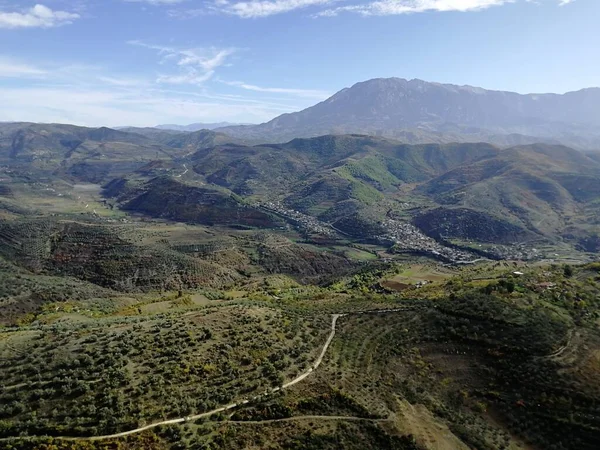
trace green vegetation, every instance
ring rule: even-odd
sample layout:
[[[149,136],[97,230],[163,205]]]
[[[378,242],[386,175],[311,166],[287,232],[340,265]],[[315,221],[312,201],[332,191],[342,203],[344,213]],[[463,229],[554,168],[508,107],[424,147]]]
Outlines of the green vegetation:
[[[115,432],[174,417],[184,417],[252,397],[297,376],[312,365],[329,331],[329,312],[347,312],[338,322],[336,335],[320,367],[305,380],[281,392],[236,409],[189,424],[161,427],[115,441],[124,449],[148,442],[149,448],[237,448],[268,445],[278,448],[325,448],[344,441],[346,448],[414,449],[441,446],[504,449],[527,443],[537,448],[595,448],[600,427],[596,405],[599,399],[600,281],[598,265],[522,267],[523,275],[517,277],[503,264],[497,263],[451,271],[430,265],[368,267],[325,288],[268,282],[234,298],[230,292],[205,291],[206,305],[196,305],[192,296],[179,292],[153,301],[172,305],[155,313],[143,311],[144,300],[127,305],[117,298],[114,309],[97,316],[85,315],[82,301],[48,307],[26,324],[6,329],[0,334],[3,379],[1,419],[3,436],[46,435],[90,436]],[[397,294],[377,293],[381,284],[390,279],[429,280],[424,287],[411,286]],[[58,448],[102,448],[111,441],[77,443],[57,440]],[[29,448],[23,439],[17,448]]]
[[[360,135],[332,136],[293,140],[285,144],[250,146],[223,134],[204,130],[195,133],[153,132],[135,133],[104,128],[92,129],[60,125],[4,124],[0,148],[0,162],[6,165],[0,190],[0,201],[8,217],[40,213],[77,214],[114,220],[124,219],[123,210],[188,223],[242,227],[246,229],[280,229],[286,226],[285,221],[253,206],[254,201],[276,200],[290,208],[315,216],[356,239],[367,239],[389,232],[382,223],[386,217],[399,217],[414,224],[435,239],[511,246],[527,241],[528,250],[550,244],[554,247],[567,246],[575,253],[596,252],[595,236],[600,170],[599,162],[567,147],[538,144],[514,147],[503,150],[481,143],[408,145],[396,141]],[[516,256],[514,249],[487,248],[481,252],[495,257]],[[79,184],[93,183],[91,191],[83,193],[75,188]],[[527,258],[548,256],[527,253]]]
[[[180,135],[170,132],[132,133],[54,125],[9,125],[0,139],[0,163],[0,449],[356,448],[399,449],[596,449],[600,444],[600,265],[590,261],[596,248],[598,162],[563,147],[537,145],[500,150],[487,144],[412,145],[364,136],[331,136],[251,147],[210,131]],[[468,265],[442,265],[429,257],[454,261],[439,253],[454,247],[469,248]],[[124,437],[105,436],[124,431],[136,431]],[[516,260],[489,261],[479,255]],[[590,195],[576,189],[580,179]]]
[[[347,178],[351,177],[357,179],[364,180],[378,189],[382,191],[390,190],[394,186],[399,184],[399,180],[392,174],[388,170],[382,157],[366,157],[358,161],[350,161],[340,168],[336,168],[336,172]]]
[[[323,339],[327,318],[308,318],[278,310],[246,306],[231,306],[203,309],[184,314],[176,309],[172,312],[148,316],[138,315],[41,325],[36,322],[21,330],[8,331],[2,335],[2,372],[3,388],[1,396],[2,437],[22,434],[75,435],[110,434],[162,419],[200,413],[277,385],[306,369]]]

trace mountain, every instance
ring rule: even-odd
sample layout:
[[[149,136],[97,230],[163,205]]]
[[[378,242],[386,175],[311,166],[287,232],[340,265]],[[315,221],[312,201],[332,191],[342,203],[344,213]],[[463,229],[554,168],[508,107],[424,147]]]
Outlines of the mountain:
[[[186,184],[169,177],[156,177],[143,185],[134,189],[121,180],[114,180],[105,187],[107,195],[116,196],[123,205],[121,209],[142,212],[150,216],[211,225],[254,226],[262,228],[270,228],[283,225],[280,220],[271,215],[244,204],[242,199],[222,189]]]
[[[106,185],[105,198],[112,207],[157,218],[209,225],[278,229],[288,223],[321,237],[339,233],[352,239],[402,244],[404,249],[440,253],[435,240],[447,247],[448,242],[461,246],[474,243],[509,245],[537,242],[596,251],[597,219],[600,212],[600,161],[593,152],[584,153],[558,144],[532,144],[501,147],[486,143],[446,143],[408,144],[398,140],[358,134],[296,138],[286,143],[253,145],[218,131],[136,133],[106,128],[84,128],[65,124],[0,124],[0,167],[6,167],[0,186],[0,210],[10,216],[34,213],[40,203],[29,203],[29,195],[40,195],[38,181],[44,180],[43,190],[79,197],[68,185],[84,182]],[[450,261],[463,261],[462,255],[454,255]]]
[[[164,138],[167,136],[172,136],[186,133],[186,132],[174,130],[166,129],[160,129],[152,127],[117,127],[114,129],[121,131],[139,134],[148,137],[152,139],[159,139]]]
[[[207,130],[191,133],[179,133],[152,129],[154,133],[144,133],[144,129],[117,130],[105,127],[91,128],[63,124],[1,123],[0,128],[0,163],[30,171],[58,172],[76,180],[98,183],[120,175],[134,171],[150,162],[160,160],[171,160],[202,148],[230,142],[240,142],[221,133],[217,133]],[[142,130],[141,134],[132,130]]]
[[[237,137],[278,141],[329,134],[360,133],[395,138],[407,143],[488,142],[503,146],[532,144],[538,142],[570,144],[579,148],[600,149],[600,88],[592,88],[564,94],[535,94],[523,95],[511,92],[495,91],[469,86],[461,86],[395,78],[367,80],[340,91],[325,101],[299,112],[282,115],[264,124],[247,126],[223,127],[218,130]]]
[[[267,144],[255,146],[223,145],[201,149],[191,156],[195,173],[203,176],[210,182],[230,189],[240,195],[298,195],[298,188],[322,178],[327,178],[327,184],[339,178],[349,182],[358,179],[370,189],[389,191],[402,184],[428,180],[451,169],[498,153],[499,149],[488,144],[433,144],[414,146],[387,139],[362,135],[330,135],[314,138],[298,138],[284,144]],[[328,202],[341,200],[329,193]]]
[[[567,147],[540,145],[509,148],[492,157],[460,166],[422,184],[417,190],[444,206],[434,214],[428,214],[417,221],[423,229],[433,229],[436,237],[446,234],[459,236],[464,233],[465,220],[453,214],[448,219],[448,209],[463,208],[481,212],[490,211],[530,231],[549,236],[563,233],[567,226],[587,208],[593,208],[593,204],[600,196],[600,164],[581,153]],[[497,241],[487,228],[482,234],[488,234],[483,240],[491,242]]]
[[[202,130],[186,133],[169,134],[160,136],[160,142],[173,148],[186,149],[190,151],[195,151],[201,148],[205,148],[229,143],[236,144],[242,144],[250,142],[240,139],[234,138],[223,133],[218,132],[206,129],[202,129]]]
[[[383,138],[360,135],[336,135],[295,139],[287,143],[254,146],[226,145],[204,148],[191,155],[188,166],[206,182],[229,190],[240,196],[281,201],[285,208],[302,212],[353,236],[363,238],[390,233],[384,219],[398,217],[411,222],[428,235],[436,239],[511,244],[538,239],[560,241],[563,237],[580,241],[594,224],[600,190],[600,163],[579,151],[559,145],[537,144],[503,149],[483,143],[409,145]],[[409,211],[399,205],[410,204]]]
[[[194,123],[187,125],[168,124],[158,125],[153,128],[164,130],[170,130],[187,132],[191,132],[203,130],[213,130],[213,129],[231,126],[244,125],[244,124],[225,122],[219,122],[217,123]]]

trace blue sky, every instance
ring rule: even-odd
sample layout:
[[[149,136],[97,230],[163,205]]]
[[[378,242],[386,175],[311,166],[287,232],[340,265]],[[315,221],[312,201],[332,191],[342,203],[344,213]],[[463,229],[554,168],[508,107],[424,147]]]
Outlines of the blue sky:
[[[65,122],[93,126],[151,126],[161,123],[218,122],[263,122],[283,113],[303,109],[354,83],[372,78],[395,76],[521,92],[562,92],[600,85],[600,0],[207,0],[38,0],[0,0],[0,121]]]

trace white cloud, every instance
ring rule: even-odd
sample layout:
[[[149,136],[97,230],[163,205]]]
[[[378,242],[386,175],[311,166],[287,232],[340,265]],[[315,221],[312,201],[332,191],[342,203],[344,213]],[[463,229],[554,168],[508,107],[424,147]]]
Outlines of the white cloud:
[[[366,16],[379,16],[418,13],[434,11],[440,12],[457,11],[461,12],[482,10],[490,7],[503,5],[507,3],[512,3],[516,0],[380,0],[370,3],[344,6],[323,11],[317,14],[319,16],[334,16],[344,12],[351,12],[360,14]]]
[[[96,79],[101,82],[109,85],[121,87],[135,87],[135,86],[139,87],[150,84],[147,81],[136,78],[131,78],[115,76],[101,76],[97,76]]]
[[[179,75],[160,75],[157,79],[157,83],[184,84],[195,84],[200,85],[212,78],[214,74],[214,71],[209,71],[201,74],[194,70],[190,70],[188,69],[186,73]]]
[[[183,2],[187,0],[124,0],[125,2],[136,3],[145,3],[153,5],[171,5]]]
[[[255,0],[239,2],[231,2],[227,0],[216,0],[210,8],[214,11],[237,16],[243,18],[253,18],[264,17],[289,12],[295,10],[318,5],[326,5],[334,3],[337,0],[285,0],[259,1]]]
[[[180,10],[169,11],[172,17],[187,18],[194,17],[211,12],[232,15],[247,19],[265,17],[311,7],[321,7],[320,11],[313,15],[317,17],[334,16],[344,12],[356,13],[365,16],[382,16],[429,12],[447,12],[454,11],[459,12],[476,11],[521,1],[532,2],[536,0],[379,0],[373,1],[339,0],[250,0],[246,1],[224,0],[214,0],[206,9]],[[561,7],[576,0],[551,0],[557,2]],[[334,3],[343,3],[343,6],[331,7]]]
[[[30,65],[22,63],[7,59],[0,58],[0,78],[21,78],[25,77],[28,78],[32,77],[36,78],[43,77],[46,73],[46,71]]]
[[[179,67],[179,73],[168,75],[160,75],[157,80],[158,82],[178,84],[202,84],[211,78],[215,73],[216,69],[226,64],[228,57],[235,53],[236,49],[232,48],[217,49],[213,47],[209,48],[194,48],[182,49],[166,46],[147,44],[140,41],[130,41],[129,44],[139,46],[157,51],[162,60],[162,64],[172,62]]]
[[[521,0],[379,0],[372,2],[353,4],[324,10],[316,14],[317,17],[327,17],[336,16],[341,13],[345,12],[356,13],[365,16],[383,16],[431,12],[461,12],[478,11],[494,7],[517,2]],[[574,2],[576,0],[555,0],[561,6]],[[534,0],[523,0],[527,2],[534,2]]]
[[[8,12],[0,11],[0,28],[12,29],[21,28],[33,28],[37,27],[44,28],[49,28],[69,24],[80,17],[79,14],[63,11],[55,11],[41,4],[37,4],[30,9],[19,12]]]
[[[222,83],[232,86],[251,91],[267,93],[271,93],[284,94],[313,99],[322,100],[328,98],[331,94],[327,92],[319,90],[313,90],[290,88],[266,87],[262,87],[238,81],[232,81],[218,80]]]
[[[92,126],[111,126],[128,125],[151,126],[157,123],[188,123],[200,121],[263,122],[281,114],[302,109],[313,103],[309,98],[282,96],[272,100],[268,94],[258,95],[234,95],[230,92],[215,92],[202,85],[182,79],[174,79],[179,75],[172,75],[173,79],[158,80],[140,75],[113,72],[100,65],[84,65],[65,62],[38,62],[34,65],[0,55],[0,121],[24,121],[68,123]],[[4,76],[10,79],[11,83],[2,84]],[[216,63],[205,63],[205,67],[214,67]],[[12,78],[20,80],[13,84]],[[187,83],[190,88],[182,88]]]

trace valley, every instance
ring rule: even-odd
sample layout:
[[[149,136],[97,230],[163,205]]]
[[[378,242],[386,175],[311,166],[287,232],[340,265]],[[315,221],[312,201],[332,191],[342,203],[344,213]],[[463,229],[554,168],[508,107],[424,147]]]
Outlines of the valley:
[[[599,0],[0,0],[0,450],[600,450],[600,113]]]
[[[596,247],[600,162],[584,153],[558,144],[540,144],[500,147],[487,143],[412,144],[392,139],[355,134],[297,138],[285,143],[256,142],[214,131],[87,128],[52,124],[0,124],[0,419],[0,448],[49,449],[320,448],[432,449],[436,448],[529,449],[597,449],[600,426],[598,411],[599,278]]]

